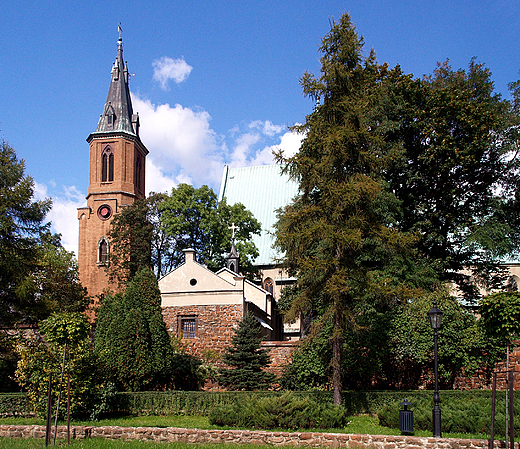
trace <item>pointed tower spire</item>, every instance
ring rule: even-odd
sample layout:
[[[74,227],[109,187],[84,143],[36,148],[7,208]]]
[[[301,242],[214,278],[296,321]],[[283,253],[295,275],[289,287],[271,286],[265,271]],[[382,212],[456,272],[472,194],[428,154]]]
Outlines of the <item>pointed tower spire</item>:
[[[138,136],[139,132],[139,119],[138,115],[133,113],[129,87],[129,80],[130,76],[128,68],[123,59],[123,46],[120,26],[119,28],[118,51],[116,60],[113,65],[111,73],[111,81],[105,105],[96,130],[92,135],[103,133],[118,133],[122,132],[127,133],[133,136]]]

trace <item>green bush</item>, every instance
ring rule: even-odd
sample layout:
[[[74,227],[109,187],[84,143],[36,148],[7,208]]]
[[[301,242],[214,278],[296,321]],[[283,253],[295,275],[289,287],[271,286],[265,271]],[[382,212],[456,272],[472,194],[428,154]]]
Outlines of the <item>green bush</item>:
[[[442,428],[444,432],[456,433],[489,434],[491,422],[491,392],[476,392],[468,391],[461,394],[444,395],[444,401],[441,397],[441,412]],[[409,401],[413,404],[410,408],[414,413],[414,430],[432,430],[432,420],[433,398],[430,390],[430,397],[418,396]],[[393,428],[399,428],[399,410],[403,408],[397,402],[393,402],[380,408],[377,413],[381,425]],[[495,424],[495,433],[500,436],[505,436],[505,393],[501,391],[497,393]],[[520,432],[520,422],[515,421],[515,433]],[[520,398],[515,398],[515,410],[520,406]]]
[[[33,409],[30,403],[28,395],[25,393],[0,393],[0,417],[25,416],[29,416],[33,415]]]
[[[232,405],[227,405],[215,408],[210,412],[209,419],[210,424],[263,429],[300,429],[323,428],[333,428],[344,427],[347,423],[347,416],[344,408],[329,404],[323,405],[316,402],[307,397],[297,397],[289,391],[280,396],[264,397],[249,396],[244,402],[236,402]]]

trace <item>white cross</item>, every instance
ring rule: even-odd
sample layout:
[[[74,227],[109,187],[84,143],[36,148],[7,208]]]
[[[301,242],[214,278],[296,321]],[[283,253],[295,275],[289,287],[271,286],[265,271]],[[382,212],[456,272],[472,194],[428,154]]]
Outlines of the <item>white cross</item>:
[[[228,229],[232,230],[232,239],[236,238],[235,237],[235,230],[238,230],[239,228],[237,225],[236,227],[234,223],[232,223],[232,224]]]

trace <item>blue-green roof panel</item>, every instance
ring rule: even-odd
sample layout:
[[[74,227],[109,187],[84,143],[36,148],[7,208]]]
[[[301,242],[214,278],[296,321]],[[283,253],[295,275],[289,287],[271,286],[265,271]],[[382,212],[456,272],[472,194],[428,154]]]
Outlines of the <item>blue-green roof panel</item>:
[[[228,204],[241,203],[250,211],[261,224],[262,232],[260,236],[253,236],[253,240],[259,251],[259,256],[255,261],[255,265],[273,265],[280,254],[272,248],[274,241],[273,228],[277,219],[276,214],[277,209],[283,208],[291,202],[298,192],[298,184],[286,174],[281,174],[281,165],[264,165],[254,167],[232,168],[225,166],[219,194],[219,201],[225,198]]]

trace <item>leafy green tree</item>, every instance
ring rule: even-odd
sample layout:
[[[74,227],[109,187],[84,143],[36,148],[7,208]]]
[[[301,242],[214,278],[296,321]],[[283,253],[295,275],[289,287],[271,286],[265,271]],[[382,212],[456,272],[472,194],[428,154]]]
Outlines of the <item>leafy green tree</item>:
[[[245,390],[247,391],[267,389],[274,379],[274,374],[264,371],[264,369],[270,362],[269,354],[268,350],[261,349],[261,329],[259,324],[252,314],[248,313],[242,319],[239,323],[232,340],[232,345],[228,347],[222,357],[222,361],[232,368],[220,370],[219,383],[231,390]]]
[[[71,382],[71,414],[76,415],[87,414],[94,400],[98,385],[96,374],[96,362],[91,350],[90,335],[90,324],[84,314],[76,312],[56,313],[40,323],[40,330],[45,340],[22,339],[18,342],[17,349],[20,358],[17,365],[16,376],[17,382],[26,390],[37,414],[43,418],[46,410],[49,373],[53,372],[53,400],[55,405],[58,396],[65,344],[67,345],[65,363],[65,373],[70,374]],[[60,415],[64,416],[66,409],[66,402],[62,393],[62,400],[60,404]],[[66,376],[62,392],[66,392]]]
[[[167,386],[172,381],[172,347],[161,312],[160,293],[156,278],[150,269],[145,268],[138,272],[130,282],[123,295],[107,296],[102,303],[97,318],[94,350],[102,364],[104,373],[119,386],[130,391],[137,391],[149,388],[159,388]]]
[[[520,338],[520,292],[495,292],[481,299],[479,305],[479,312],[481,316],[483,328],[488,336],[497,340],[502,345],[506,344],[508,348],[512,341]]]
[[[473,312],[462,307],[456,299],[451,296],[446,288],[401,305],[397,310],[392,320],[389,338],[392,345],[400,388],[416,389],[426,376],[433,382],[433,335],[427,315],[432,306],[434,296],[439,307],[443,312],[443,326],[439,333],[439,380],[442,388],[452,388],[456,377],[462,374],[471,375],[475,370],[484,368],[487,372],[493,367],[497,360],[499,355],[495,339],[487,337]]]
[[[106,269],[110,280],[118,282],[119,286],[125,285],[142,269],[151,266],[151,243],[154,230],[152,224],[149,219],[149,203],[145,200],[138,200],[132,204],[122,209],[120,213],[116,214],[112,220],[109,232],[110,246],[109,263]]]
[[[260,225],[250,212],[241,204],[230,206],[224,201],[218,203],[216,194],[207,185],[196,189],[192,185],[181,184],[176,188],[172,189],[171,195],[167,196],[159,205],[158,209],[162,212],[161,221],[165,233],[176,241],[172,247],[172,258],[174,267],[184,263],[183,249],[192,248],[196,250],[199,262],[204,264],[213,269],[219,268],[225,265],[225,257],[231,248],[232,235],[229,226],[233,223],[239,227],[235,235],[236,239],[236,247],[240,254],[241,273],[247,275],[255,272],[252,262],[258,255],[258,250],[251,241],[251,235],[260,233]]]
[[[400,201],[402,212],[398,225],[401,230],[414,233],[419,237],[416,246],[430,261],[441,281],[455,282],[466,299],[477,299],[479,294],[475,279],[487,288],[499,286],[504,280],[500,262],[517,254],[519,245],[518,171],[520,162],[518,151],[520,115],[517,107],[494,93],[490,70],[472,60],[467,70],[453,70],[447,62],[439,64],[433,75],[418,80],[404,74],[397,68],[390,72],[382,84],[386,100],[381,106],[385,113],[384,137],[387,150],[394,156],[385,178],[389,185],[389,189]]]
[[[0,324],[10,325],[16,322],[36,323],[39,319],[32,316],[31,310],[38,302],[38,298],[33,295],[27,295],[26,290],[32,291],[33,287],[30,276],[39,265],[41,237],[48,231],[50,224],[43,221],[51,206],[51,200],[34,201],[34,180],[25,174],[25,164],[23,160],[18,160],[15,151],[6,141],[2,140],[0,144]]]
[[[383,177],[393,155],[383,152],[384,142],[378,129],[381,94],[379,85],[386,74],[386,67],[377,65],[373,51],[363,56],[363,40],[359,36],[346,13],[332,28],[322,41],[321,75],[318,79],[306,72],[302,80],[304,93],[323,102],[307,117],[306,124],[294,128],[306,135],[298,154],[286,159],[279,153],[279,159],[287,165],[287,170],[299,183],[300,195],[294,203],[285,209],[277,224],[277,245],[285,254],[285,259],[290,271],[299,278],[295,297],[291,302],[289,315],[295,316],[316,311],[322,318],[315,324],[331,322],[332,372],[335,404],[341,404],[341,372],[344,330],[346,326],[355,327],[358,304],[368,301],[383,303],[393,298],[402,280],[388,269],[389,261],[397,258],[404,261],[397,274],[407,270],[418,270],[411,262],[414,236],[400,232],[397,226],[400,216],[399,203],[388,189]]]

